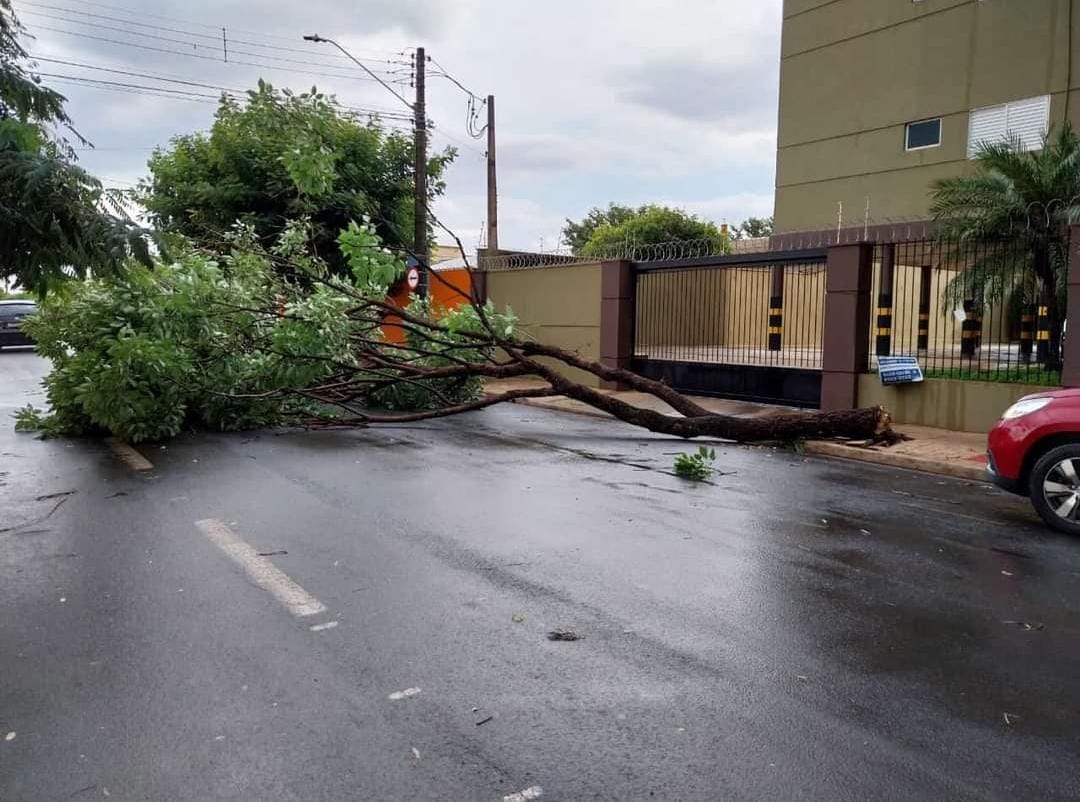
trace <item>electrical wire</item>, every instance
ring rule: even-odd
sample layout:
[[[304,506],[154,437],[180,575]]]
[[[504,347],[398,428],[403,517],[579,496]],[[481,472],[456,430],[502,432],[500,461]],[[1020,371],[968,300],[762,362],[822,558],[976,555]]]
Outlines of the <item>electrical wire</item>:
[[[432,77],[440,77],[448,79],[466,95],[468,99],[466,111],[466,132],[474,139],[479,139],[483,137],[487,129],[486,123],[480,124],[483,109],[487,106],[487,99],[481,97],[470,90],[448,72],[444,66],[432,57],[431,61],[440,71],[432,73]]]
[[[182,24],[218,31],[223,26],[192,21],[150,13],[139,9],[103,3],[92,0],[80,0],[80,5],[104,9],[130,15],[138,15],[143,18],[153,19]],[[295,37],[289,37],[246,29],[232,28],[236,32],[259,37],[295,43]],[[395,51],[366,48],[356,51],[377,55],[404,56],[408,54],[408,50]],[[31,0],[21,0],[26,3]]]
[[[223,47],[219,40],[215,45],[197,43],[141,31],[135,31],[125,28],[71,19],[59,16],[30,11],[25,13],[63,22],[69,25],[75,25],[129,35],[147,39],[186,46],[211,52],[217,54],[223,62],[227,63],[232,55],[246,56],[289,65],[290,70],[294,64],[306,66],[323,66],[308,59],[304,60]],[[347,69],[343,66],[333,65],[333,69]]]
[[[225,45],[235,43],[274,51],[298,53],[309,57],[305,63],[310,63],[311,54],[309,50],[228,37],[227,27],[218,28],[215,33],[205,33],[141,22],[108,15],[92,13],[75,9],[27,0],[20,0],[20,6],[28,6],[56,11],[143,28],[210,40],[216,43],[222,41],[224,51]],[[374,63],[408,66],[408,63],[399,59],[366,59],[361,59]],[[20,14],[33,14],[45,17],[51,16],[42,12],[21,10]],[[328,53],[323,57],[339,60],[346,58],[339,54]],[[71,23],[68,17],[49,17]],[[94,23],[81,23],[89,25]],[[133,31],[124,32],[137,33]]]
[[[50,77],[53,81],[71,84],[85,88],[98,89],[136,95],[194,102],[216,105],[220,102],[220,95],[203,94],[192,91],[170,89],[166,87],[156,87],[118,82],[75,76],[65,76],[41,73],[45,77]],[[379,119],[379,123],[382,128],[394,131],[411,132],[413,126]],[[228,97],[235,99],[244,99],[238,96],[225,93]],[[370,113],[369,118],[381,117],[376,113]]]
[[[106,43],[120,45],[148,51],[163,53],[219,63],[223,60],[215,56],[205,56],[200,54],[162,48],[103,37],[81,32],[68,31],[47,26],[37,25],[38,29]],[[354,80],[381,81],[376,77],[369,77],[358,74],[343,75],[338,73],[324,72],[317,72],[296,68],[254,62],[230,60],[228,64],[254,67],[285,72],[314,75],[323,78],[337,78],[347,80]],[[391,79],[390,83],[404,83],[400,80]]]
[[[486,160],[486,153],[482,150],[467,142],[451,135],[438,128],[433,127],[431,131],[432,137],[441,137],[451,143],[459,146],[469,151],[478,156],[478,158]]]
[[[205,89],[211,89],[241,97],[246,96],[246,90],[163,75],[126,70],[36,55],[30,55],[32,59],[38,62],[56,64],[112,74],[146,79]],[[391,110],[377,107],[340,105],[342,109],[360,114],[376,115],[387,119],[391,118],[411,123],[411,116]],[[81,78],[84,76],[53,76],[57,77]]]

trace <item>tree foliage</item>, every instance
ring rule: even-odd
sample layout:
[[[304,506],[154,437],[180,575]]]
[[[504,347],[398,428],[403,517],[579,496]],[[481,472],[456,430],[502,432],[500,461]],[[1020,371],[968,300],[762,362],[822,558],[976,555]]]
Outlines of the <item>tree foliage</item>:
[[[968,267],[949,290],[954,296],[998,301],[1016,288],[1041,285],[1045,298],[1060,302],[1067,260],[1068,225],[1080,221],[1080,139],[1068,122],[1046,137],[1043,148],[1028,152],[1017,137],[1007,142],[982,143],[974,156],[976,171],[970,175],[938,179],[932,186],[931,213],[939,225],[938,232],[943,241],[954,241],[1006,239],[1025,247],[990,252],[986,259]]]
[[[601,257],[627,249],[664,243],[709,240],[715,240],[715,250],[724,251],[729,245],[729,237],[713,224],[681,210],[653,204],[641,207],[625,215],[626,208],[612,206],[608,211],[599,213],[609,218],[594,226],[579,254],[586,256]],[[586,217],[585,225],[591,226],[592,222]]]
[[[119,198],[103,189],[100,182],[75,164],[71,146],[53,133],[58,126],[74,133],[64,107],[65,97],[41,84],[19,39],[25,34],[8,1],[0,0],[0,274],[25,288],[42,293],[69,276],[85,277],[88,270],[108,271],[116,268],[131,254],[147,260],[148,253],[143,233],[128,217]]]
[[[567,218],[562,233],[564,244],[570,247],[574,254],[581,254],[597,229],[605,225],[618,226],[635,215],[642,213],[648,209],[647,205],[635,208],[609,202],[608,209],[592,208],[582,220],[577,222]]]
[[[394,409],[423,409],[470,400],[480,392],[479,381],[388,381],[394,373],[359,358],[358,340],[375,343],[377,353],[393,354],[398,347],[384,341],[375,307],[367,314],[346,314],[364,298],[381,299],[404,270],[404,262],[386,250],[370,224],[353,224],[340,234],[340,246],[349,269],[348,277],[332,277],[326,261],[312,253],[309,224],[302,220],[290,224],[269,250],[247,225],[232,228],[219,254],[189,247],[176,261],[129,265],[122,273],[68,285],[44,299],[39,313],[23,324],[54,367],[45,380],[52,415],[23,411],[22,427],[33,425],[55,435],[106,432],[132,442],[170,438],[187,426],[229,431],[269,426],[295,415],[329,410],[305,398],[302,392],[344,369],[370,373],[372,391],[364,401],[373,406]],[[437,368],[463,357],[481,359],[489,355],[482,347],[472,348],[463,334],[479,325],[471,307],[439,316],[448,332],[416,358],[416,365]],[[415,313],[432,314],[426,307],[413,306]]]
[[[71,125],[64,108],[65,98],[55,91],[43,86],[39,78],[31,71],[27,52],[20,41],[26,32],[12,9],[10,0],[0,0],[0,119],[39,123],[57,123],[63,125]]]
[[[354,220],[367,216],[383,241],[393,250],[412,245],[413,219],[413,152],[411,138],[388,130],[377,121],[365,122],[340,106],[334,98],[316,91],[298,94],[261,82],[243,102],[223,96],[210,132],[176,136],[168,149],[156,151],[149,161],[150,177],[140,188],[139,198],[159,227],[183,235],[204,248],[219,248],[222,235],[238,220],[250,226],[267,246],[278,238],[292,220],[307,219],[314,251],[322,255],[335,273],[346,273],[349,263],[337,246],[338,234]],[[455,154],[450,148],[428,160],[429,200],[444,191],[442,175]]]
[[[735,239],[758,238],[768,237],[773,233],[774,225],[774,217],[769,217],[761,218],[751,216],[732,229],[732,233]]]

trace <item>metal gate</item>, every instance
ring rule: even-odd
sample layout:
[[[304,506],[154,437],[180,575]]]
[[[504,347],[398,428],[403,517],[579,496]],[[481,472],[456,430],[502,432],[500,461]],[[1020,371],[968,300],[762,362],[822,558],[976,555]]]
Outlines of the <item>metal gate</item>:
[[[635,263],[636,297],[634,371],[658,379],[683,392],[805,407],[820,407],[826,264],[825,249]]]

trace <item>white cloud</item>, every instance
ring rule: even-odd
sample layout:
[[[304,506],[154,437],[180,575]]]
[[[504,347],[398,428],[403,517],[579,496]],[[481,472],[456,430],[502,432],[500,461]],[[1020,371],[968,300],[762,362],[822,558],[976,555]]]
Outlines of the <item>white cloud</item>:
[[[247,0],[158,0],[149,15],[136,0],[109,0],[59,22],[25,13],[24,23],[39,36],[31,51],[69,61],[244,89],[261,77],[302,90],[314,84],[337,94],[343,103],[407,109],[328,46],[306,45],[300,36],[313,31],[339,40],[374,67],[400,70],[398,91],[408,96],[408,67],[377,60],[401,61],[395,53],[422,43],[433,58],[432,74],[442,65],[475,92],[498,96],[501,245],[513,247],[553,246],[564,218],[610,201],[675,203],[715,220],[736,220],[770,211],[775,157],[776,77],[779,54],[781,0],[684,0],[599,0],[524,4],[481,0],[307,0],[259,0],[257,15]],[[171,135],[204,128],[212,121],[213,105],[56,84],[68,94],[78,127],[103,150],[82,156],[86,168],[130,182],[144,173],[148,147],[166,142]],[[459,160],[448,171],[448,191],[436,210],[473,241],[485,216],[483,142],[470,139],[464,130],[465,96],[450,82],[433,74],[428,83],[429,114],[437,123],[434,145],[459,147]],[[42,63],[42,71],[153,85],[155,80]],[[235,49],[255,54],[217,61],[213,38],[224,24]],[[99,14],[185,31],[188,35],[85,16]],[[87,36],[159,46],[173,54],[130,47]],[[86,23],[126,27],[143,35],[97,29]],[[170,41],[169,37],[204,43],[201,51]],[[44,26],[81,34],[48,32]]]

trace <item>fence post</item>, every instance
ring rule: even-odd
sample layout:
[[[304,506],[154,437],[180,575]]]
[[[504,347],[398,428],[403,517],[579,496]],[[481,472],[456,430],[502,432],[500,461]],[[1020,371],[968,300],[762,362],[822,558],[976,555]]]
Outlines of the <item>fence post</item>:
[[[1080,224],[1070,226],[1066,288],[1066,302],[1065,319],[1067,323],[1075,310],[1077,321],[1072,334],[1064,337],[1064,347],[1062,373],[1062,385],[1066,387],[1080,387]]]
[[[633,265],[630,261],[620,260],[616,261],[606,261],[601,264],[601,301],[600,360],[602,364],[614,368],[631,369],[634,349],[635,300],[636,278]],[[601,387],[608,389],[620,389],[617,383],[601,382]]]
[[[895,244],[889,243],[882,246],[882,255],[880,268],[879,291],[877,302],[875,340],[875,353],[879,356],[887,356],[891,355],[894,280],[895,272]]]
[[[856,407],[858,375],[867,369],[871,315],[871,275],[873,256],[873,246],[867,243],[829,247],[827,257],[825,313],[823,338],[821,408],[826,411],[848,409]]]
[[[784,312],[783,305],[785,265],[775,265],[771,270],[771,285],[769,305],[768,328],[768,351],[782,351],[783,331],[784,324],[783,317]]]
[[[963,301],[963,307],[965,318],[961,325],[961,357],[974,358],[978,347],[979,323],[974,300],[968,299]]]
[[[920,277],[918,318],[917,350],[923,354],[929,350],[929,324],[930,318],[933,270],[932,266],[921,266],[920,271]]]

